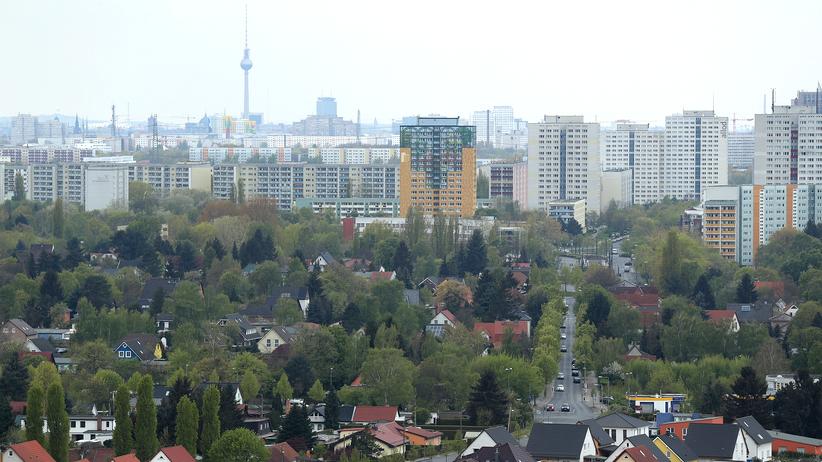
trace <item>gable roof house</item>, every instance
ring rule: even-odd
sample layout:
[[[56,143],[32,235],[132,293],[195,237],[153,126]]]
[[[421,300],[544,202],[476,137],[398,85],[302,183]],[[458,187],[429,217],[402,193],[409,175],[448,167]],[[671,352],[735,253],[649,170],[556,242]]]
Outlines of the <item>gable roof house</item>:
[[[367,424],[371,424],[383,422],[392,422],[401,420],[396,406],[382,406],[358,405],[353,408],[354,409],[351,421],[352,424],[358,424],[362,425]]]
[[[493,426],[485,429],[476,437],[460,455],[460,457],[469,456],[473,454],[474,452],[487,447],[496,447],[505,444],[518,444],[518,443],[511,433],[501,426]]]
[[[587,425],[566,424],[534,423],[528,440],[527,451],[536,459],[542,461],[552,461],[563,462],[574,461],[583,462],[586,457],[596,456],[597,452],[596,444]]]
[[[260,353],[267,354],[273,353],[280,346],[292,343],[294,339],[300,331],[297,327],[291,326],[273,326],[270,330],[263,335],[257,343],[257,347]]]
[[[729,310],[705,310],[708,320],[720,325],[728,325],[728,332],[737,333],[740,329],[740,323],[735,311]]]
[[[673,435],[667,434],[665,435],[660,435],[653,440],[653,444],[672,462],[693,462],[699,459],[696,454],[685,442]]]
[[[769,432],[752,416],[746,416],[736,419],[736,424],[742,428],[746,444],[750,454],[749,458],[757,458],[762,461],[766,462],[771,460],[772,456],[772,445],[773,439]]]
[[[196,462],[194,458],[188,452],[183,446],[177,445],[177,446],[161,448],[155,456],[149,462]]]
[[[154,334],[129,334],[124,337],[114,351],[119,359],[135,359],[139,361],[150,361],[163,358],[163,348]]]
[[[325,271],[326,267],[333,264],[337,263],[336,259],[327,251],[322,251],[316,258],[313,263],[314,268],[318,268],[320,272]]]
[[[619,444],[606,449],[611,451],[610,455],[605,460],[605,462],[615,462],[617,459],[625,449],[640,447],[645,447],[651,452],[656,460],[660,462],[669,462],[668,458],[653,442],[649,436],[643,434],[639,434],[625,439]]]
[[[298,452],[286,442],[274,444],[271,448],[271,458],[268,459],[268,462],[294,462],[298,461],[300,457]]]
[[[580,424],[588,426],[597,445],[600,449],[605,447],[614,445],[614,441],[611,437],[609,433],[604,430],[595,419],[590,419],[577,422]]]
[[[319,404],[312,407],[308,412],[308,418],[312,428],[312,431],[316,433],[324,430],[326,418],[325,417],[325,404]]]
[[[155,317],[155,326],[157,329],[158,334],[164,334],[162,333],[170,332],[174,323],[175,317],[173,314],[167,313],[158,313]]]
[[[655,355],[642,351],[637,343],[631,343],[629,346],[628,351],[624,356],[626,361],[637,360],[645,360],[654,361],[657,359]]]
[[[522,447],[515,443],[506,443],[496,446],[482,448],[469,455],[458,458],[457,461],[462,462],[536,462],[534,458]]]
[[[643,446],[634,446],[634,447],[622,449],[614,460],[618,462],[660,462],[650,448]],[[655,448],[654,444],[650,445]]]
[[[639,435],[649,436],[651,423],[643,420],[620,413],[613,413],[594,419],[603,429],[607,433],[608,433],[617,445],[621,444],[627,438]]]
[[[690,424],[685,442],[694,452],[700,460],[706,459],[716,461],[735,461],[741,462],[749,460],[749,450],[746,443],[742,428],[734,424]]]
[[[521,320],[517,321],[498,321],[492,322],[475,322],[473,331],[482,333],[488,343],[493,345],[497,349],[501,348],[504,340],[506,331],[511,329],[515,341],[523,337],[530,338],[530,322]]]
[[[237,313],[232,313],[219,320],[217,325],[224,327],[231,325],[235,325],[238,327],[240,337],[237,343],[232,346],[234,347],[249,347],[255,344],[261,339],[262,335],[259,328],[251,324],[245,316]]]
[[[732,303],[727,304],[726,309],[735,312],[740,323],[760,323],[764,324],[769,322],[770,318],[774,316],[775,312],[775,305],[766,300],[758,300],[757,302],[752,304]]]
[[[153,277],[148,279],[144,285],[138,300],[138,305],[140,309],[144,311],[149,309],[152,302],[158,291],[162,291],[165,297],[170,297],[176,288],[179,281],[175,279],[169,279],[157,277]]]
[[[290,299],[295,301],[302,312],[304,317],[307,316],[307,312],[310,300],[307,287],[284,286],[275,288],[262,304],[249,304],[239,312],[244,315],[253,323],[274,322],[274,311],[280,299]]]
[[[14,343],[25,344],[28,339],[36,337],[36,332],[28,323],[21,319],[17,318],[12,318],[5,322],[0,330],[0,340],[3,343]]]
[[[1,458],[3,462],[56,462],[42,446],[37,440],[32,440],[21,443],[13,444],[4,450]]]
[[[772,454],[781,454],[785,452],[798,453],[802,453],[810,455],[818,456],[822,455],[822,439],[813,438],[774,431],[769,431],[773,439],[772,445],[773,447]]]

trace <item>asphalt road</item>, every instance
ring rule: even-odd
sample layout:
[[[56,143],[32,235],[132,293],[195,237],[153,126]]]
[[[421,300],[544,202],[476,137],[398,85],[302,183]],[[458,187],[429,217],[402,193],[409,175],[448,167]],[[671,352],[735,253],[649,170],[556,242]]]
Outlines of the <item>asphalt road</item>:
[[[626,262],[630,262],[633,260],[628,257],[623,257],[616,253],[612,258],[612,270],[618,278],[633,284],[639,284],[640,282],[638,279],[637,274],[632,265],[629,272],[624,271]],[[621,253],[621,247],[623,240],[613,242],[613,249]]]
[[[575,309],[576,300],[572,297],[565,297],[565,303],[569,308],[565,323],[566,328],[562,330],[566,335],[564,342],[568,351],[560,354],[560,372],[566,376],[564,380],[555,379],[547,393],[547,398],[540,397],[537,401],[537,408],[535,412],[535,421],[540,422],[563,423],[574,423],[597,416],[598,412],[594,410],[583,399],[584,383],[574,384],[573,381],[571,364],[574,338],[576,324]],[[571,412],[560,412],[561,406],[566,403],[571,407]],[[554,404],[555,411],[545,411],[548,403]],[[565,391],[561,392],[555,391],[558,384],[564,385]],[[582,370],[579,374],[582,378]]]

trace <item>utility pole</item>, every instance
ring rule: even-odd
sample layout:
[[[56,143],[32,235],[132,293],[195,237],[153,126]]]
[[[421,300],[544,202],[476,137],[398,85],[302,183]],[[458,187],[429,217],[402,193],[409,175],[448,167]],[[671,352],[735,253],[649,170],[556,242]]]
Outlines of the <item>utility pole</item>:
[[[512,404],[510,396],[512,395],[511,390],[510,384],[510,380],[512,369],[511,367],[504,369],[507,373],[507,386],[509,394],[508,412],[508,416],[507,429],[510,433],[511,429],[511,422]]]

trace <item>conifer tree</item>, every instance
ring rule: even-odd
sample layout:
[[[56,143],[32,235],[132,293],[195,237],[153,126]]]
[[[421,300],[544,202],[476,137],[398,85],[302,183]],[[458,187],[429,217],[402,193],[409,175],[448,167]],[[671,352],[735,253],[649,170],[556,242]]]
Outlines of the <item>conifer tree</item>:
[[[25,430],[26,436],[26,440],[35,440],[41,443],[41,445],[45,445],[45,439],[43,431],[43,416],[44,392],[42,388],[39,384],[32,384],[29,388],[27,397],[26,416],[26,426]]]
[[[182,445],[190,454],[195,455],[197,450],[197,443],[199,414],[195,403],[186,396],[182,396],[177,405],[176,430],[176,441],[178,445]]]
[[[219,437],[221,432],[219,414],[220,393],[216,386],[210,384],[203,393],[202,404],[202,431],[200,437],[200,454],[207,454],[213,444]]]
[[[69,434],[69,418],[66,409],[64,393],[62,385],[59,381],[53,381],[49,387],[47,393],[47,407],[46,412],[49,432],[48,439],[49,452],[56,462],[68,462]]]
[[[137,409],[135,435],[135,446],[137,458],[144,462],[148,461],[156,454],[159,449],[159,443],[156,430],[157,426],[156,408],[153,399],[153,379],[149,374],[142,378],[138,387],[137,398]]]
[[[133,436],[133,425],[130,414],[131,407],[130,404],[130,393],[125,383],[118,387],[115,397],[115,428],[113,432],[113,443],[115,451],[115,455],[119,456],[130,453],[133,448],[134,443]]]

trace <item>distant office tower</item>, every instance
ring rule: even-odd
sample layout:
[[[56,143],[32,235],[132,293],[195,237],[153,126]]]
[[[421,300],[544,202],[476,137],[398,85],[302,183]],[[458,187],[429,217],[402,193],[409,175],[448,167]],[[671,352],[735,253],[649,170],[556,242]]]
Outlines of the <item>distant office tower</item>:
[[[817,223],[822,222],[822,186],[818,185],[753,185],[708,187],[703,194],[703,239],[706,245],[717,250],[726,258],[744,265],[753,265],[758,248],[768,243],[771,236],[778,231],[787,228],[803,231],[810,221]]]
[[[337,117],[337,106],[336,99],[332,97],[318,97],[316,104],[316,116],[333,118]]]
[[[489,110],[484,110],[480,111],[474,111],[472,118],[472,122],[476,129],[477,142],[487,146],[492,146],[494,135],[494,124],[493,113]]]
[[[547,212],[550,201],[586,199],[588,210],[600,210],[600,162],[599,157],[600,127],[598,123],[585,123],[583,116],[545,116],[543,122],[529,124],[528,161],[528,185],[527,200],[529,209]]]
[[[775,106],[773,114],[756,114],[755,122],[754,184],[762,185],[803,184],[815,184],[822,183],[822,144],[819,139],[822,135],[822,114],[817,114],[814,107],[802,106]]]
[[[493,200],[498,199],[507,199],[518,203],[521,209],[527,207],[527,162],[496,162],[481,166],[478,170],[489,179],[489,199]]]
[[[19,114],[12,119],[11,130],[11,143],[17,145],[36,142],[37,134],[37,118],[33,117],[29,114]]]
[[[624,123],[619,123],[615,130],[602,131],[602,169],[606,171],[615,170],[632,169],[632,183],[631,200],[633,204],[645,204],[657,202],[661,197],[661,159],[664,148],[664,130],[650,130],[648,124]],[[607,208],[607,203],[602,205]]]
[[[418,117],[415,125],[402,125],[400,130],[400,211],[404,217],[412,206],[427,214],[443,213],[467,217],[473,216],[476,206],[476,130],[475,126],[459,125],[459,118],[429,117]]]
[[[791,105],[794,106],[799,106],[813,108],[815,113],[822,113],[822,86],[818,86],[817,90],[808,92],[806,91],[797,91],[797,97],[792,100]]]
[[[662,195],[681,200],[700,200],[702,192],[707,186],[727,185],[728,117],[716,117],[713,111],[685,111],[680,115],[666,116],[665,144],[662,159]]]
[[[494,106],[493,110],[494,126],[494,131],[497,136],[513,133],[514,128],[514,123],[513,108],[510,106]]]
[[[728,136],[728,163],[731,168],[749,168],[753,163],[755,147],[755,137],[753,132],[731,132]]]
[[[89,165],[85,167],[85,175],[84,180],[85,186],[84,205],[86,211],[110,209],[128,209],[128,165]]]
[[[475,111],[472,115],[472,122],[477,130],[477,142],[488,146],[492,146],[496,147],[502,144],[513,144],[509,137],[515,132],[516,126],[512,106],[495,106],[489,110]]]

